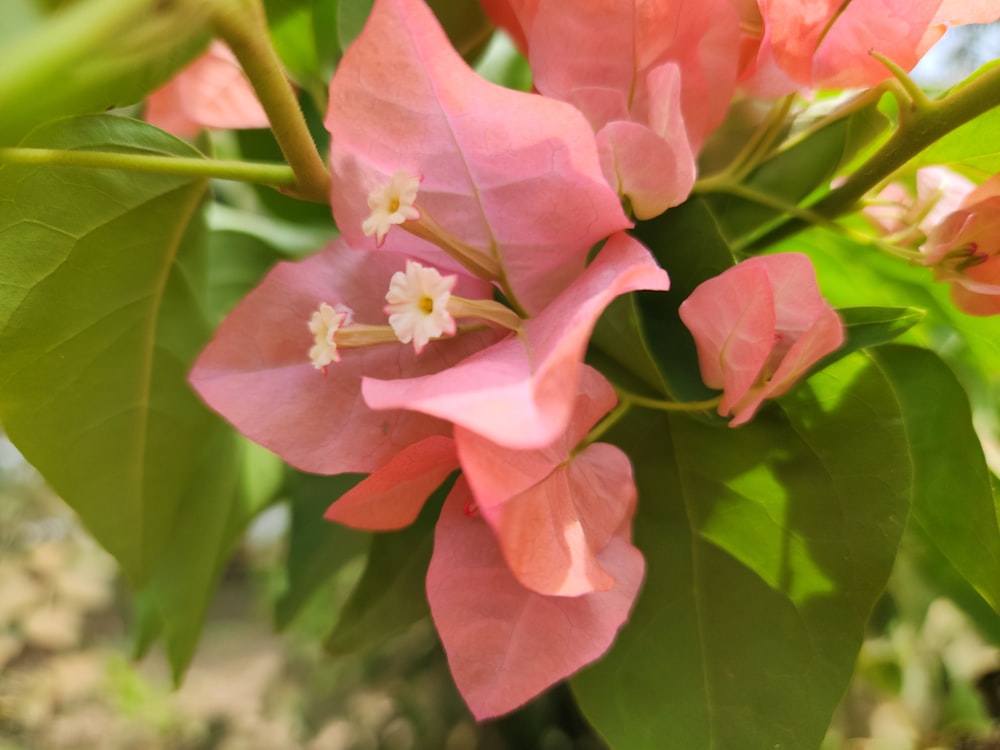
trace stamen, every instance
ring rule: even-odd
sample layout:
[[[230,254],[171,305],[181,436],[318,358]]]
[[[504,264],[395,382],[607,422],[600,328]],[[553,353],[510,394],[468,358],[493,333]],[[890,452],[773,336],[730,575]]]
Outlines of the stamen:
[[[320,370],[326,375],[327,366],[333,362],[340,362],[340,356],[335,338],[337,331],[343,327],[351,324],[353,319],[353,311],[340,303],[333,307],[323,301],[308,323],[309,330],[314,336],[314,344],[309,351],[309,357],[315,369]]]
[[[391,279],[389,290],[385,298],[388,304],[383,309],[389,317],[389,323],[401,343],[414,343],[415,351],[419,354],[429,341],[446,334],[453,335],[457,329],[454,319],[448,311],[448,302],[457,279],[455,275],[443,276],[435,269],[407,260],[405,272],[396,272]]]
[[[418,220],[421,214],[415,203],[421,179],[402,169],[395,172],[386,186],[372,191],[369,195],[367,201],[372,213],[362,222],[362,229],[365,236],[375,235],[377,247],[381,247],[391,226],[402,224],[407,221]]]

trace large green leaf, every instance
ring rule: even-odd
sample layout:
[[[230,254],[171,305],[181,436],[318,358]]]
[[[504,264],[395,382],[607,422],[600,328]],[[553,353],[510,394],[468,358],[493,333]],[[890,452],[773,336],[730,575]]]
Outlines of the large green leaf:
[[[310,599],[344,564],[366,552],[370,543],[370,535],[324,520],[322,516],[331,503],[356,484],[359,479],[356,475],[321,476],[297,473],[293,477],[289,489],[291,512],[291,527],[289,535],[286,565],[286,586],[275,606],[275,624],[280,629],[286,627]]]
[[[144,583],[165,546],[182,504],[211,506],[217,496],[206,476],[212,469],[205,445],[216,445],[225,429],[186,386],[187,370],[211,332],[197,300],[203,282],[203,229],[199,213],[208,183],[176,177],[80,169],[9,166],[0,168],[0,418],[13,442],[78,513],[96,538],[115,556],[134,585]],[[26,145],[54,148],[83,148],[194,156],[189,146],[143,123],[109,116],[90,116],[54,123],[32,134]]]
[[[979,440],[975,431],[966,393],[954,375],[939,357],[926,349],[898,345],[881,347],[871,352],[875,361],[890,380],[900,402],[914,465],[914,494],[910,519],[924,538],[934,545],[995,610],[1000,614],[1000,530],[990,476]]]
[[[34,15],[33,19],[23,14],[18,15],[19,32],[16,39],[0,46],[0,135],[0,146],[14,143],[33,127],[61,116],[103,111],[137,102],[190,61],[207,42],[207,11],[212,4],[166,3],[156,0],[80,0],[46,16]]]
[[[907,513],[911,471],[899,409],[888,381],[867,359],[856,354],[821,372],[745,426],[735,430],[683,417],[637,412],[615,434],[634,462],[640,495],[634,535],[647,560],[647,577],[636,608],[608,656],[572,681],[583,711],[614,749],[709,748],[716,750],[807,750],[818,747],[832,714],[850,678],[868,617],[887,580]]]
[[[234,548],[248,524],[274,497],[279,485],[281,463],[274,455],[224,429],[215,430],[201,442],[201,460],[192,477],[192,496],[182,504],[170,529],[166,545],[156,562],[149,580],[135,598],[135,652],[140,656],[151,646],[155,637],[163,636],[175,684],[179,684],[194,654],[210,602]]]

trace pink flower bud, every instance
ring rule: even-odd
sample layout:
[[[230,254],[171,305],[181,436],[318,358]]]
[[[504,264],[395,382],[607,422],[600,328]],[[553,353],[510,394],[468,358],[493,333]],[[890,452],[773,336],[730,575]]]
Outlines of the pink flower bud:
[[[752,258],[699,285],[680,307],[680,316],[695,338],[702,377],[708,386],[724,390],[718,414],[735,416],[729,426],[737,426],[749,421],[765,398],[774,398],[786,392],[817,361],[840,346],[844,339],[843,325],[836,313],[821,296],[810,260],[803,254],[788,253]]]

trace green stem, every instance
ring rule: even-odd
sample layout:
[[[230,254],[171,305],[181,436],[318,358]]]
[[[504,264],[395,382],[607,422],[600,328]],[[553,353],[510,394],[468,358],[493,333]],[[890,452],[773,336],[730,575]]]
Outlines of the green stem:
[[[183,176],[211,178],[268,184],[278,187],[295,185],[295,174],[288,165],[166,156],[95,151],[24,148],[0,148],[0,164],[38,165],[134,171]]]
[[[323,203],[329,202],[330,176],[309,131],[292,87],[286,77],[278,57],[270,41],[265,14],[260,0],[224,0],[217,3],[211,18],[214,29],[234,53],[251,82],[271,124],[273,132],[286,159],[296,176],[296,184],[285,192],[302,199]]]
[[[940,138],[983,113],[1000,105],[1000,64],[942,97],[915,110],[910,118],[902,121],[897,129],[881,148],[846,179],[844,183],[808,208],[811,213],[831,219],[853,210],[863,196]],[[751,251],[760,251],[808,227],[810,223],[798,217],[794,215],[746,247]]]
[[[721,402],[721,396],[702,401],[678,402],[640,396],[616,387],[617,391],[622,402],[631,405],[654,410],[670,412],[686,412],[705,411],[715,407]]]

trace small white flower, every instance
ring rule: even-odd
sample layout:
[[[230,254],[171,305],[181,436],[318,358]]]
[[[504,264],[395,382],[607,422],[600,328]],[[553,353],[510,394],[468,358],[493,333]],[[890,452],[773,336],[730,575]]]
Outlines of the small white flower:
[[[396,272],[391,279],[384,310],[389,317],[389,323],[399,340],[404,344],[412,342],[418,355],[428,342],[444,334],[453,335],[457,325],[447,309],[452,290],[457,280],[455,275],[443,276],[435,269],[423,266],[415,261],[407,261],[405,272]]]
[[[308,325],[310,331],[314,336],[315,343],[308,352],[314,368],[325,371],[326,367],[332,362],[339,362],[340,358],[335,340],[335,334],[339,329],[352,323],[353,311],[340,303],[334,307],[324,302],[320,304],[318,310],[313,313]]]
[[[381,246],[391,226],[420,218],[420,211],[414,206],[421,180],[405,170],[398,170],[393,175],[388,185],[372,191],[367,200],[372,212],[363,222],[362,227],[365,236],[375,235],[377,246]]]

